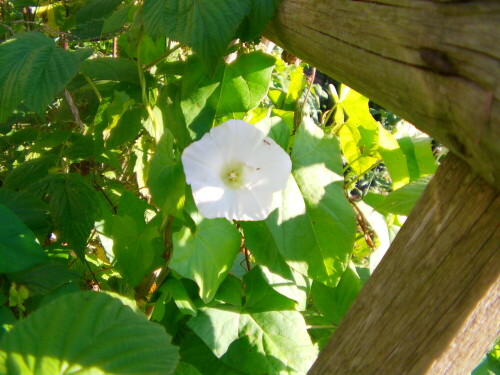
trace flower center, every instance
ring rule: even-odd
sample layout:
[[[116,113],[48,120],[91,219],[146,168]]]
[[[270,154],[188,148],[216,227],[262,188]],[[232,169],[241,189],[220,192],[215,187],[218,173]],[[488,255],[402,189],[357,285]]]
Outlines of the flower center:
[[[222,180],[226,186],[232,189],[238,189],[242,188],[245,184],[244,173],[244,164],[237,162],[231,163],[225,166],[222,170],[221,176]]]

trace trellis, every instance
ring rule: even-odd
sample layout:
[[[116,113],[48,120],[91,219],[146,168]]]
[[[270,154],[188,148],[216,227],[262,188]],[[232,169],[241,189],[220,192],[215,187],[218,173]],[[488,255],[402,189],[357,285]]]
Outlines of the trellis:
[[[437,374],[469,374],[492,345],[500,333],[500,200],[498,192],[500,177],[500,86],[500,1],[408,0],[283,0],[277,14],[265,33],[269,39],[333,77],[388,108],[445,144],[452,152],[438,171],[377,269],[349,311],[312,368],[310,374],[368,375]]]

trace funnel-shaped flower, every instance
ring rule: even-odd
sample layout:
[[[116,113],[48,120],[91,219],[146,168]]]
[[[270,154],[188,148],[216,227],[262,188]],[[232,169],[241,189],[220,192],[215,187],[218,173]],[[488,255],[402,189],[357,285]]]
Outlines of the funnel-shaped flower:
[[[267,218],[272,208],[273,193],[285,189],[291,170],[291,161],[289,155],[275,142],[254,126],[241,120],[230,120],[214,128],[203,136],[199,141],[194,142],[183,151],[182,158],[187,183],[191,185],[195,202],[200,213],[207,218],[217,218],[224,217],[230,220],[262,220]]]

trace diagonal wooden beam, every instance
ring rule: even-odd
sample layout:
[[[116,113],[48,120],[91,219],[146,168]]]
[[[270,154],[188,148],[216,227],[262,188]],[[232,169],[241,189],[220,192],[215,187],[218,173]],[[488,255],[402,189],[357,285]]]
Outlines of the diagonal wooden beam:
[[[494,343],[500,332],[500,197],[498,191],[476,175],[467,164],[453,155],[448,155],[392,244],[382,261],[363,289],[309,373],[313,375],[372,375],[404,375],[469,374]]]
[[[396,113],[443,143],[469,164],[488,181],[498,186],[500,182],[500,66],[500,2],[495,0],[455,1],[423,0],[283,0],[274,19],[265,31],[266,37],[302,59]]]

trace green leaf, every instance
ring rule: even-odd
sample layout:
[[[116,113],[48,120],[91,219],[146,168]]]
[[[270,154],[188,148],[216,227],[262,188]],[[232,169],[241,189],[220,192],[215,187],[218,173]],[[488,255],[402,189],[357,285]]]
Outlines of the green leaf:
[[[138,67],[132,60],[124,58],[106,58],[98,58],[86,60],[82,62],[80,67],[81,73],[93,79],[100,80],[124,81],[139,84]]]
[[[111,149],[115,148],[133,140],[138,137],[142,127],[142,122],[147,116],[147,112],[142,108],[133,108],[124,112],[120,117],[115,127],[111,130],[109,138],[106,141],[106,148]]]
[[[312,344],[302,315],[295,311],[276,311],[256,312],[243,310],[241,312],[228,306],[221,305],[214,308],[204,308],[199,310],[199,314],[188,322],[188,326],[203,340],[216,356],[220,357],[226,353],[222,358],[226,363],[247,373],[264,373],[269,374],[294,373],[306,373],[317,356],[317,350]]]
[[[113,252],[115,256],[116,266],[117,269],[128,284],[134,287],[140,284],[143,278],[158,265],[158,261],[164,250],[164,246],[156,225],[151,224],[147,225],[143,222],[139,224],[136,217],[132,217],[128,215],[116,215],[112,221]]]
[[[356,229],[356,220],[354,212],[344,194],[340,150],[337,140],[328,136],[310,120],[306,120],[301,125],[296,136],[295,144],[292,154],[292,174],[287,187],[280,195],[278,205],[280,210],[272,212],[266,223],[276,245],[286,262],[297,271],[328,286],[336,286],[348,263],[353,246]]]
[[[83,23],[90,20],[102,18],[106,16],[112,12],[123,0],[88,0],[85,4],[76,14],[76,19],[78,23]]]
[[[127,23],[129,19],[129,15],[130,11],[134,8],[134,4],[125,4],[125,5],[113,12],[111,16],[107,17],[103,25],[102,33],[113,33],[118,31],[123,28],[123,26]]]
[[[284,310],[291,310],[295,309],[295,302],[276,292],[269,284],[265,278],[260,267],[256,266],[251,271],[244,275],[243,279],[245,283],[246,302],[245,306],[250,307],[255,311]]]
[[[170,293],[172,298],[174,299],[174,302],[178,309],[184,314],[194,316],[197,314],[197,309],[181,281],[174,278],[169,278],[166,282],[161,288],[160,291]]]
[[[181,343],[180,352],[182,360],[194,365],[203,375],[242,375],[243,373],[227,365],[213,354],[206,344],[195,334],[191,332],[189,332]]]
[[[274,117],[267,118],[263,120],[258,122],[255,126],[262,131],[269,137],[276,141],[284,150],[287,150],[290,140],[290,131],[285,121],[281,117],[273,116]]]
[[[379,124],[379,147],[378,151],[382,157],[389,173],[391,177],[393,189],[397,189],[407,184],[410,180],[410,175],[408,170],[408,166],[406,158],[397,141],[392,134],[387,131],[383,126]]]
[[[95,190],[89,186],[83,177],[77,174],[71,173],[69,174],[57,174],[48,176],[34,185],[32,185],[32,189],[37,192],[40,196],[48,199],[50,211],[53,221],[60,234],[58,237],[61,241],[66,242],[82,256],[87,243],[91,230],[94,226],[94,222],[99,218],[100,210],[99,199]]]
[[[178,349],[171,344],[171,339],[162,326],[148,321],[145,315],[135,312],[118,299],[104,293],[88,292],[80,292],[62,296],[43,306],[33,313],[25,320],[15,324],[13,330],[4,335],[0,344],[0,372],[7,375],[21,374],[61,374],[77,373],[82,375],[101,374],[137,374],[146,375],[173,374],[178,361]]]
[[[170,267],[186,278],[194,280],[200,288],[199,295],[206,304],[214,297],[219,286],[229,271],[240,248],[240,235],[236,227],[224,219],[204,219],[198,214],[192,214],[197,226],[193,234],[189,228],[184,227],[178,232],[173,235],[174,249]]]
[[[22,190],[31,184],[48,175],[50,169],[56,166],[57,160],[56,156],[52,155],[45,155],[38,158],[26,161],[7,174],[3,187],[13,190]]]
[[[202,375],[196,368],[196,367],[188,363],[184,362],[179,362],[179,363],[175,372],[174,375]]]
[[[411,182],[421,177],[434,174],[437,168],[437,164],[432,151],[431,142],[432,142],[431,138],[413,128],[413,126],[406,122],[402,121],[398,123],[397,130],[395,137],[406,157]]]
[[[187,45],[200,54],[204,61],[214,67],[218,59],[223,56],[230,41],[235,38],[235,33],[242,20],[250,11],[250,0],[244,0],[234,1],[228,0],[145,0],[143,8],[144,27],[147,33],[155,39],[166,36]]]
[[[239,31],[239,36],[242,41],[250,41],[255,39],[260,36],[264,28],[270,21],[274,15],[276,9],[279,4],[280,0],[252,0],[250,12],[248,16]]]
[[[315,282],[313,283],[311,291],[314,303],[317,309],[326,317],[330,319],[333,323],[338,324],[347,312],[350,306],[361,290],[362,286],[362,283],[358,275],[353,267],[348,267],[344,273],[338,285],[334,288],[327,287],[323,284]]]
[[[339,136],[343,154],[347,160],[349,166],[358,176],[368,172],[375,164],[379,160],[367,145],[364,138],[362,136],[360,131],[362,127],[351,120],[348,120],[341,128],[339,132]]]
[[[375,209],[379,209],[382,212],[388,212],[400,215],[408,216],[416,203],[426,188],[432,177],[433,176],[426,176],[410,183],[390,193],[380,204],[373,206]]]
[[[173,136],[171,132],[167,129],[160,139],[150,165],[148,177],[148,185],[154,201],[157,206],[161,208],[164,214],[179,216],[179,209],[183,204],[185,192],[185,178],[181,163],[176,158],[174,153]]]
[[[74,281],[81,281],[81,277],[78,273],[69,270],[63,265],[55,263],[44,263],[25,270],[8,275],[9,279],[19,285],[23,285],[29,289],[31,295],[43,295],[48,294],[65,284]]]
[[[197,139],[210,129],[217,118],[233,118],[239,113],[244,113],[257,106],[267,93],[275,60],[274,58],[261,52],[254,52],[249,54],[241,55],[232,64],[220,66],[212,77],[198,58],[192,58],[188,64],[187,70],[191,73],[184,76],[182,83],[181,106],[187,125],[193,139]]]
[[[0,188],[0,204],[2,204],[12,211],[37,237],[42,238],[48,234],[50,225],[47,205],[40,199],[28,193],[12,191],[4,188]]]
[[[6,273],[15,272],[26,269],[35,265],[48,262],[48,258],[41,247],[37,242],[33,234],[12,211],[0,203],[0,273]]]
[[[53,40],[41,33],[35,32],[17,34],[15,38],[0,45],[0,122],[5,121],[22,100],[30,110],[41,113],[44,109],[77,73],[79,68],[79,58],[76,53],[67,51],[61,48],[57,48]]]
[[[278,213],[276,211],[270,215],[270,219],[266,220],[267,221],[241,222],[240,224],[244,231],[245,235],[245,244],[255,258],[258,264],[266,266],[275,273],[289,279],[292,278],[292,273],[289,267],[281,253],[277,241],[268,227],[268,221],[272,218],[277,218]]]

